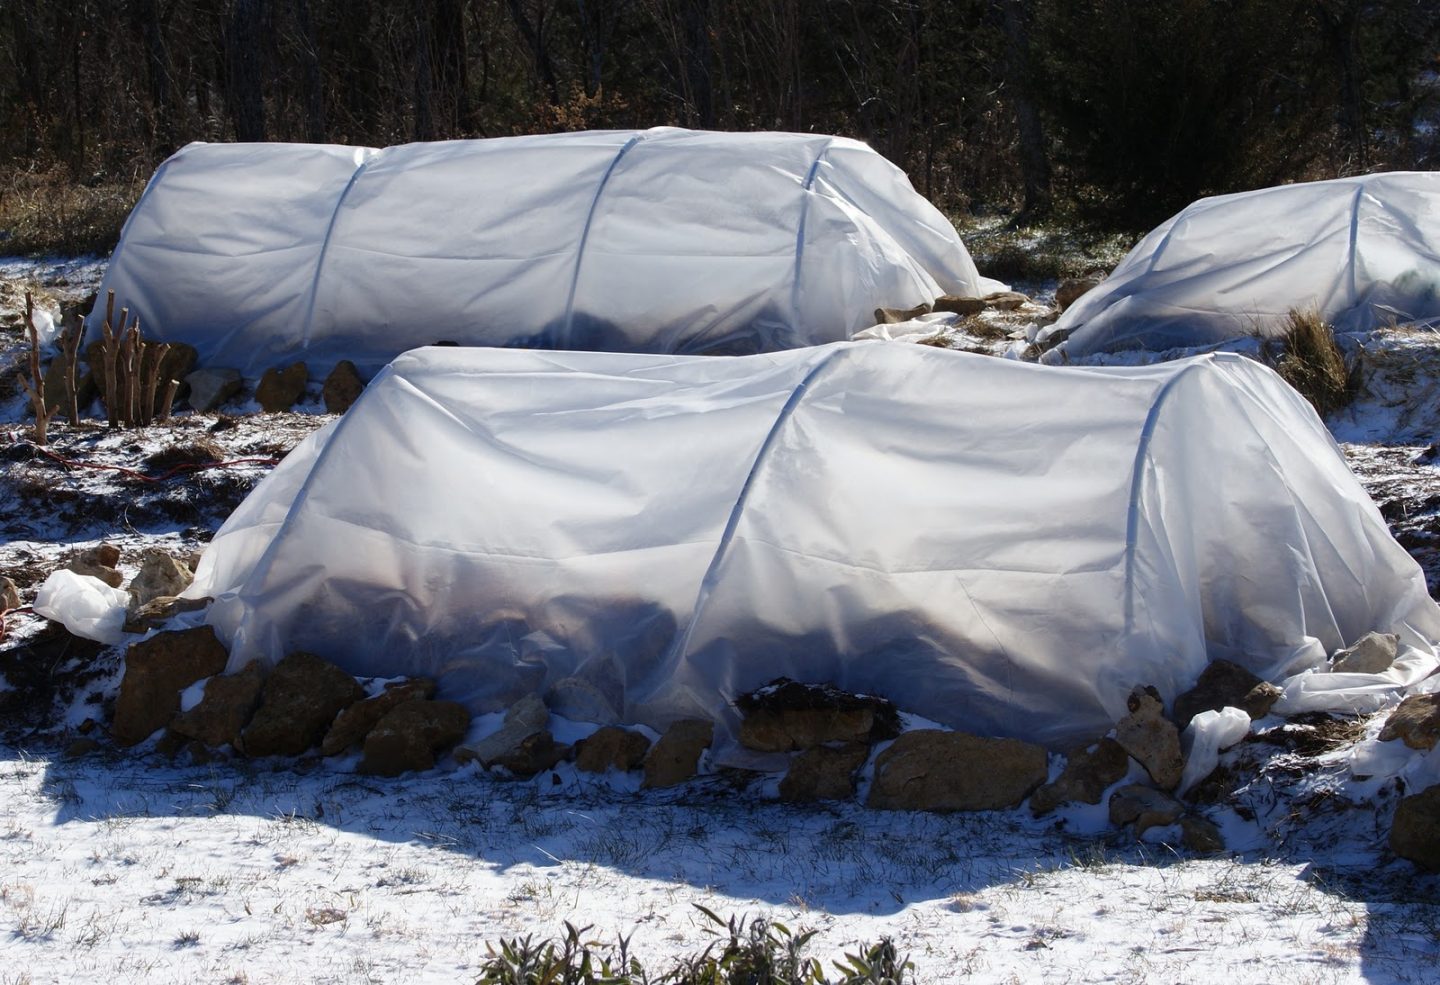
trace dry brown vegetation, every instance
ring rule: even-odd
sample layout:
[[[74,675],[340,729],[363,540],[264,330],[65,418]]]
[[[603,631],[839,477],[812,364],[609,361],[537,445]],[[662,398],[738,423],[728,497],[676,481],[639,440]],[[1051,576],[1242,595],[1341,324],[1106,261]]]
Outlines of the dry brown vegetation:
[[[1283,351],[1273,363],[1277,372],[1312,404],[1323,418],[1350,403],[1353,395],[1349,369],[1336,341],[1333,328],[1314,310],[1291,310],[1288,315],[1288,322],[1282,337]]]

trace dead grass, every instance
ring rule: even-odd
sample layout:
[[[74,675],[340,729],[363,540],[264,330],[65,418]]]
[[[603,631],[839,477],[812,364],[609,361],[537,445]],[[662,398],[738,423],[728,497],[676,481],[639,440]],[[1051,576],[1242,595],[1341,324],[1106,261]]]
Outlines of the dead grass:
[[[145,186],[145,178],[137,175],[89,184],[75,183],[63,170],[36,171],[11,169],[0,171],[0,253],[15,255],[57,254],[69,256],[107,253],[113,250],[125,220]]]
[[[1349,370],[1336,341],[1333,328],[1314,310],[1291,310],[1288,315],[1288,323],[1282,336],[1283,351],[1273,363],[1280,376],[1309,401],[1323,418],[1348,405],[1355,396]]]

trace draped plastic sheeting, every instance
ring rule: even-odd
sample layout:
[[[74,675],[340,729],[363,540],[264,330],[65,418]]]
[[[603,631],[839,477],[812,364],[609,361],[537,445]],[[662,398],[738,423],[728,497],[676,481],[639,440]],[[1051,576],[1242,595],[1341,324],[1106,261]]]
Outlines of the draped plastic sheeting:
[[[1308,667],[1372,629],[1394,631],[1432,656],[1440,619],[1417,566],[1398,545],[1310,407],[1266,368],[1237,356],[1213,356],[1137,369],[1049,368],[912,345],[845,343],[768,355],[726,358],[430,348],[404,354],[376,378],[348,414],[303,442],[240,506],[206,550],[190,594],[217,596],[208,619],[231,645],[231,667],[305,648],[359,675],[428,674],[446,695],[488,712],[575,674],[609,694],[626,720],[660,727],[679,716],[702,714],[733,723],[732,697],[781,675],[889,696],[904,708],[954,727],[1056,743],[1097,734],[1122,713],[1131,686],[1151,682],[1172,698],[1215,656],[1235,660],[1271,679]]]
[[[822,135],[702,132],[661,128],[413,144],[382,149],[290,144],[190,144],[160,166],[129,220],[101,287],[140,315],[148,338],[194,344],[204,364],[230,366],[254,375],[277,363],[303,359],[317,372],[345,357],[374,370],[404,350],[445,340],[474,345],[596,350],[700,353],[772,351],[838,340],[872,324],[876,306],[909,307],[944,293],[976,295],[1001,285],[980,278],[951,223],[914,190],[902,172],[861,142]],[[102,312],[88,322],[96,333]]]
[[[1440,317],[1440,172],[1396,172],[1271,188],[1198,200],[1146,236],[1099,287],[1081,297],[1040,339],[1070,336],[1049,360],[1127,349],[1162,350],[1208,344],[1248,334],[1279,335],[1290,309],[1315,309],[1340,331],[1364,331],[1392,321],[1405,322]]]

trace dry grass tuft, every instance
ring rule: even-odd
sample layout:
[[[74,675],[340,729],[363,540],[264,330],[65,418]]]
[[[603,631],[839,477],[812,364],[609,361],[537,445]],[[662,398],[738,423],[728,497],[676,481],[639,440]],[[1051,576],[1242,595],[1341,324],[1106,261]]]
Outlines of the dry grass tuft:
[[[75,183],[62,169],[44,171],[16,170],[0,171],[0,253],[19,255],[52,254],[60,255],[103,254],[113,250],[125,220],[145,187],[145,179],[136,176],[86,184]]]
[[[1316,310],[1291,310],[1288,315],[1288,323],[1282,336],[1283,352],[1273,363],[1277,372],[1315,407],[1316,411],[1323,417],[1348,405],[1354,397],[1349,371],[1335,338],[1333,327],[1326,323]]]

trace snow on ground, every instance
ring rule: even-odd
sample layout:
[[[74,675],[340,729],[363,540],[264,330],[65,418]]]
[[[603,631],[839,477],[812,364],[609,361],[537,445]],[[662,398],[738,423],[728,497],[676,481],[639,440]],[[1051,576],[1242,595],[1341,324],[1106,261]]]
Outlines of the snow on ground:
[[[914,962],[919,982],[1433,982],[1440,955],[1440,876],[1421,874],[1384,848],[1398,783],[1353,778],[1345,757],[1379,721],[1339,727],[1339,737],[1306,746],[1295,726],[1270,720],[1223,760],[1230,782],[1206,794],[1201,809],[1225,831],[1229,852],[1206,859],[1176,848],[1178,831],[1156,828],[1141,842],[1106,827],[1102,808],[1072,809],[1038,821],[1028,811],[942,816],[867,811],[853,803],[794,808],[771,800],[774,784],[734,771],[717,771],[676,792],[637,792],[632,778],[594,779],[565,767],[527,782],[445,764],[427,774],[386,781],[356,775],[354,760],[170,762],[152,749],[67,759],[61,750],[117,684],[119,653],[40,648],[48,664],[25,672],[72,682],[56,689],[67,731],[56,735],[0,721],[0,982],[449,982],[474,980],[490,945],[505,937],[560,935],[567,920],[605,943],[633,932],[632,949],[656,972],[713,940],[696,903],[723,915],[764,916],[819,932],[807,952],[828,961],[889,935]],[[326,419],[311,402],[300,415],[183,415],[168,426],[125,432],[57,426],[51,450],[69,462],[120,465],[154,477],[178,462],[253,459],[160,482],[57,462],[21,440],[23,402],[0,384],[0,565],[28,593],[69,551],[106,540],[124,549],[128,576],[143,546],[198,551],[273,461]],[[1440,465],[1428,445],[1439,437],[1440,341],[1434,333],[1398,328],[1366,342],[1361,401],[1331,426],[1399,537],[1440,585]],[[103,265],[98,261],[0,261],[0,371],[22,351],[13,314],[25,279],[51,304],[93,291]],[[1042,315],[1028,307],[1017,312],[889,327],[893,335],[1014,356]],[[12,614],[0,652],[44,638],[41,619]]]

